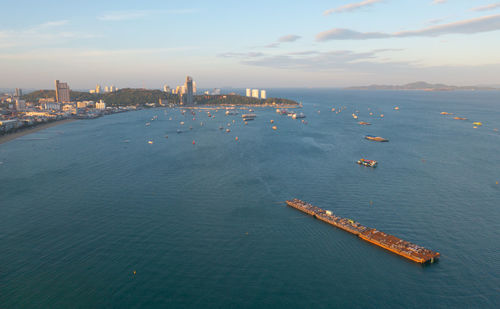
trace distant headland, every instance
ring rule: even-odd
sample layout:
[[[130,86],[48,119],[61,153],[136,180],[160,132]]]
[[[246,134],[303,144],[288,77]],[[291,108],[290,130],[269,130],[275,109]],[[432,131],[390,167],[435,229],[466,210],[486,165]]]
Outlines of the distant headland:
[[[422,81],[411,83],[401,85],[375,85],[363,86],[349,87],[344,89],[355,90],[409,90],[432,91],[446,91],[465,90],[469,91],[484,90],[500,90],[500,88],[491,87],[487,86],[454,86],[443,84],[432,84]]]

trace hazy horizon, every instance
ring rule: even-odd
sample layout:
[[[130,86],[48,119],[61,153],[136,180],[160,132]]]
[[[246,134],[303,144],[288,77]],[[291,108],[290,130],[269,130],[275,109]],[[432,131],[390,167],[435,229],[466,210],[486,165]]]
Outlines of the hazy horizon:
[[[161,88],[165,83],[173,87],[183,83],[186,75],[193,76],[199,88],[249,87],[272,88],[338,88],[376,84],[390,84],[397,85],[420,81],[460,86],[500,84],[500,43],[497,38],[500,27],[500,1],[450,1],[440,0],[410,1],[350,0],[344,1],[317,1],[313,3],[289,3],[284,1],[241,3],[226,1],[211,3],[200,1],[184,2],[132,1],[86,2],[84,6],[53,1],[20,3],[10,1],[2,6],[6,14],[0,22],[0,65],[3,73],[0,77],[0,88],[52,89],[55,78],[67,82],[72,89],[92,89],[96,84],[114,85],[120,88]]]

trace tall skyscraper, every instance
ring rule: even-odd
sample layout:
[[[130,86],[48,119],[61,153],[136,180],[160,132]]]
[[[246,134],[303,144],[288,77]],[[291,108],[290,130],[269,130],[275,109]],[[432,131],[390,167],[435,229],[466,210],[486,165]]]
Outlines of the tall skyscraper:
[[[67,83],[62,83],[58,81],[60,80],[55,80],[56,100],[56,102],[70,102],[70,89]]]
[[[170,87],[169,86],[165,84],[163,88],[163,91],[166,92],[170,92]]]
[[[266,94],[266,90],[261,90],[260,93],[260,98],[262,99],[266,99],[267,98]]]
[[[251,92],[251,96],[255,98],[259,98],[259,90],[257,89],[252,89]]]
[[[15,91],[15,97],[21,97],[22,95],[22,89],[18,88],[16,88]]]
[[[183,98],[185,102],[184,103],[188,105],[192,105],[194,101],[193,90],[193,81],[192,77],[188,76],[186,78],[185,86],[185,94],[183,97]]]
[[[95,93],[99,94],[101,91],[101,87],[98,83],[96,86]]]
[[[246,88],[246,95],[247,97],[251,97],[251,89],[250,88]]]

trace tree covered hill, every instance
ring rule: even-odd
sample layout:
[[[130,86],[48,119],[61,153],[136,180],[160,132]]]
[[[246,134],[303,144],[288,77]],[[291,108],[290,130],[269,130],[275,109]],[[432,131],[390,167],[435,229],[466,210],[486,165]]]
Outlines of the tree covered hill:
[[[160,90],[137,89],[125,88],[115,92],[98,94],[85,92],[70,91],[71,101],[92,101],[97,102],[102,99],[108,106],[114,106],[143,105],[147,103],[159,103],[160,99],[164,105],[169,103],[176,104],[180,103],[178,95],[164,92]],[[269,105],[273,103],[289,105],[298,105],[296,101],[280,98],[276,98],[260,99],[232,94],[230,95],[195,95],[194,100],[197,104],[208,105]],[[38,103],[39,99],[44,98],[55,98],[55,90],[39,90],[30,93],[23,96],[23,99],[29,102]]]

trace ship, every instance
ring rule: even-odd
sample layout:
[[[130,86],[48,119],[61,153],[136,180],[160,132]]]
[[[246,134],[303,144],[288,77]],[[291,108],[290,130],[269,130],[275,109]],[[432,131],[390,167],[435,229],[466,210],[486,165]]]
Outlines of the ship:
[[[358,123],[358,124],[363,125],[371,125],[371,123],[362,121],[361,121],[359,122]]]
[[[292,115],[292,119],[297,119],[304,118],[306,117],[304,113],[295,113]]]
[[[381,137],[369,135],[367,135],[366,134],[365,139],[373,141],[383,142],[387,142],[390,140]]]
[[[357,161],[358,164],[363,165],[369,167],[377,167],[378,162],[374,160],[370,160],[361,158],[361,159]]]
[[[256,114],[243,114],[242,117],[244,121],[254,120],[256,118]]]
[[[330,210],[326,210],[297,199],[286,200],[287,205],[310,215],[317,219],[353,234],[364,240],[412,261],[423,264],[436,262],[440,257],[440,253],[409,242],[392,235],[361,225],[360,223],[348,218],[343,218],[334,214]]]

